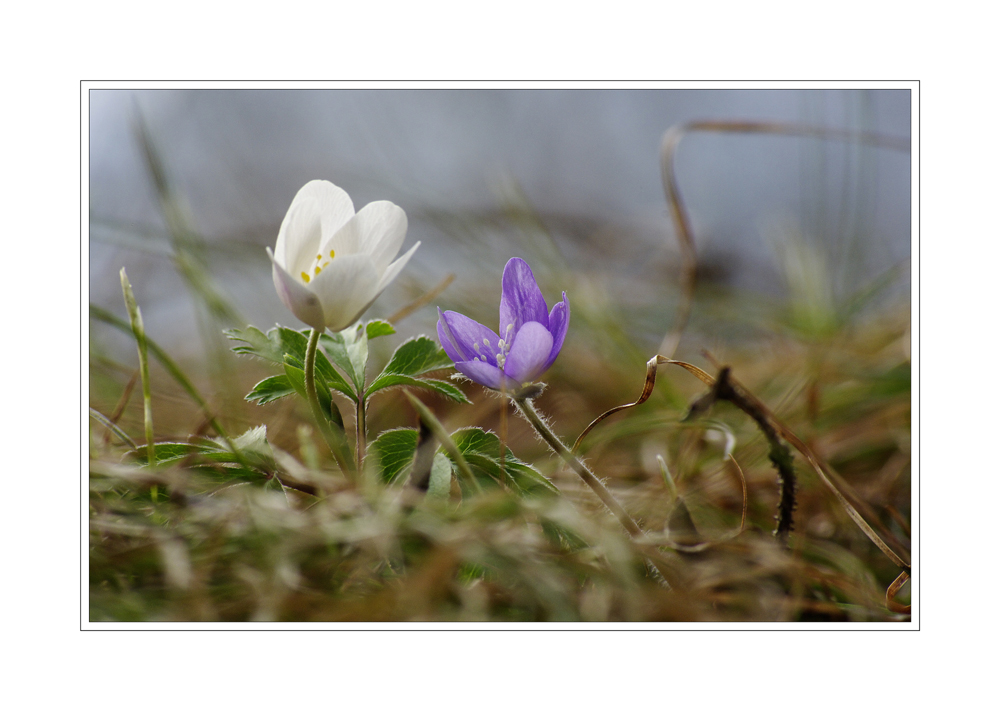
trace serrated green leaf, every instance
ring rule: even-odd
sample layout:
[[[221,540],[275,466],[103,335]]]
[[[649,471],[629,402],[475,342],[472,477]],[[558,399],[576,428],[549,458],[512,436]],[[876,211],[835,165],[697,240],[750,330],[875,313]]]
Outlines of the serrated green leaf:
[[[452,366],[452,361],[436,342],[424,336],[419,336],[405,342],[398,347],[382,372],[372,383],[367,391],[367,395],[389,387],[407,385],[422,387],[436,391],[458,402],[469,403],[468,399],[457,387],[442,381],[417,379],[420,375]]]
[[[257,383],[245,399],[252,402],[256,402],[259,405],[263,405],[293,394],[296,392],[286,376],[282,375],[269,377]]]
[[[389,484],[401,479],[408,472],[408,468],[414,457],[418,436],[417,429],[404,428],[384,431],[369,445],[368,456],[376,458],[379,470],[380,480],[384,483]]]
[[[366,393],[369,397],[376,391],[398,386],[414,386],[432,390],[454,401],[467,404],[472,404],[460,389],[448,382],[432,379],[417,378],[406,375],[382,373],[372,384]]]
[[[414,376],[418,376],[428,372],[452,367],[453,363],[442,348],[434,341],[424,336],[419,336],[406,341],[397,348],[389,362],[383,370],[383,374],[398,374]]]
[[[395,334],[395,329],[389,322],[381,320],[372,320],[366,324],[366,332],[369,340],[383,336]]]
[[[304,365],[308,330],[301,332],[282,327],[271,329],[266,335],[256,328],[251,326],[244,329],[233,329],[225,332],[228,338],[245,344],[232,347],[235,353],[255,356],[284,367],[286,357],[290,357],[292,364],[302,370]],[[353,388],[335,369],[322,351],[317,351],[316,359],[317,390],[337,390],[357,402],[357,397]]]
[[[426,495],[430,498],[435,498],[447,500],[450,496],[453,467],[451,460],[443,453],[440,452],[435,455],[430,475],[429,485]]]
[[[358,393],[364,392],[365,373],[368,356],[368,338],[366,328],[359,324],[334,334],[321,336],[320,343],[322,350],[326,352],[332,361],[347,374],[354,384]]]
[[[518,459],[505,446],[504,455],[504,465],[502,471],[500,465],[500,441],[496,434],[477,428],[464,428],[452,434],[453,440],[477,478],[483,482],[497,486],[502,481],[522,495],[557,491],[555,485],[534,468]]]
[[[253,355],[275,363],[282,364],[283,352],[277,340],[273,340],[255,327],[249,326],[244,329],[233,329],[223,332],[231,340],[247,344],[234,346],[231,349],[238,354]]]

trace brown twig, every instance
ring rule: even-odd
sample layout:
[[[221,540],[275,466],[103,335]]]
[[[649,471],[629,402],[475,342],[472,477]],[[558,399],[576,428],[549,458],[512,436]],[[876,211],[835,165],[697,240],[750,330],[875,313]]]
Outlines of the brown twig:
[[[787,446],[781,441],[775,428],[755,398],[750,399],[742,388],[736,389],[730,379],[730,368],[724,367],[720,372],[711,391],[692,404],[685,419],[692,419],[707,411],[716,401],[723,400],[731,402],[754,420],[769,442],[769,458],[778,472],[778,485],[779,501],[776,522],[775,536],[787,543],[788,535],[793,527],[792,515],[796,505],[795,495],[796,481],[791,453]]]
[[[674,222],[682,259],[681,298],[673,327],[665,336],[659,350],[672,359],[690,317],[697,275],[697,260],[693,229],[679,189],[675,167],[675,154],[683,136],[694,131],[724,133],[763,134],[821,138],[825,140],[840,140],[871,145],[875,147],[909,152],[910,140],[865,131],[851,131],[804,125],[773,122],[701,120],[673,126],[663,136],[660,153],[661,175],[666,199]]]

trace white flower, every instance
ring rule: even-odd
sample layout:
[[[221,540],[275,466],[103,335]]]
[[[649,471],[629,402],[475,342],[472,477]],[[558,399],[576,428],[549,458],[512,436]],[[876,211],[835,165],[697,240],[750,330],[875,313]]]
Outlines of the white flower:
[[[302,187],[293,200],[280,228],[274,251],[266,249],[273,265],[273,280],[279,297],[294,315],[313,328],[340,331],[355,322],[402,269],[419,246],[419,242],[400,258],[393,261],[403,242],[407,229],[407,220],[404,210],[391,202],[379,201],[368,204],[356,214],[351,200],[345,191],[327,181],[313,180]]]

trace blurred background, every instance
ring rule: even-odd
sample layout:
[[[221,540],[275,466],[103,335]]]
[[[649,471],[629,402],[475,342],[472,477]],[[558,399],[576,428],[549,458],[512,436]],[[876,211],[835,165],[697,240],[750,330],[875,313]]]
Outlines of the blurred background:
[[[909,138],[910,100],[906,90],[333,90],[327,91],[95,90],[90,93],[90,301],[107,309],[121,305],[117,270],[126,265],[151,333],[183,350],[198,348],[195,307],[181,273],[170,264],[177,248],[165,210],[176,209],[220,295],[235,306],[242,321],[266,327],[278,320],[293,324],[271,289],[264,246],[271,244],[294,193],[309,179],[325,178],[347,189],[357,207],[386,198],[405,208],[411,224],[406,244],[424,242],[401,279],[377,303],[371,315],[387,315],[413,294],[454,272],[450,298],[488,287],[497,293],[502,266],[510,256],[555,250],[561,263],[642,313],[638,336],[654,347],[670,325],[679,264],[677,245],[660,178],[659,147],[664,131],[677,123],[708,118],[790,122]],[[702,282],[774,298],[790,293],[785,265],[790,239],[829,267],[829,299],[847,293],[910,256],[909,153],[833,140],[772,136],[693,133],[684,138],[677,155],[676,174],[695,228]],[[164,182],[158,186],[143,141],[155,148]],[[411,330],[426,329],[434,314],[432,309],[413,317]]]

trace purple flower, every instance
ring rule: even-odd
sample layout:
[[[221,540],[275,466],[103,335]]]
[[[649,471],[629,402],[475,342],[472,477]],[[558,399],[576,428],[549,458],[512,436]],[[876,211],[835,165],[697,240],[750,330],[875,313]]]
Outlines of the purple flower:
[[[476,382],[493,389],[504,387],[512,389],[531,382],[550,367],[559,353],[567,333],[570,311],[566,295],[549,310],[527,262],[519,258],[511,258],[504,269],[500,307],[500,337],[491,329],[461,314],[451,311],[440,312],[437,327],[439,341],[459,372]]]

